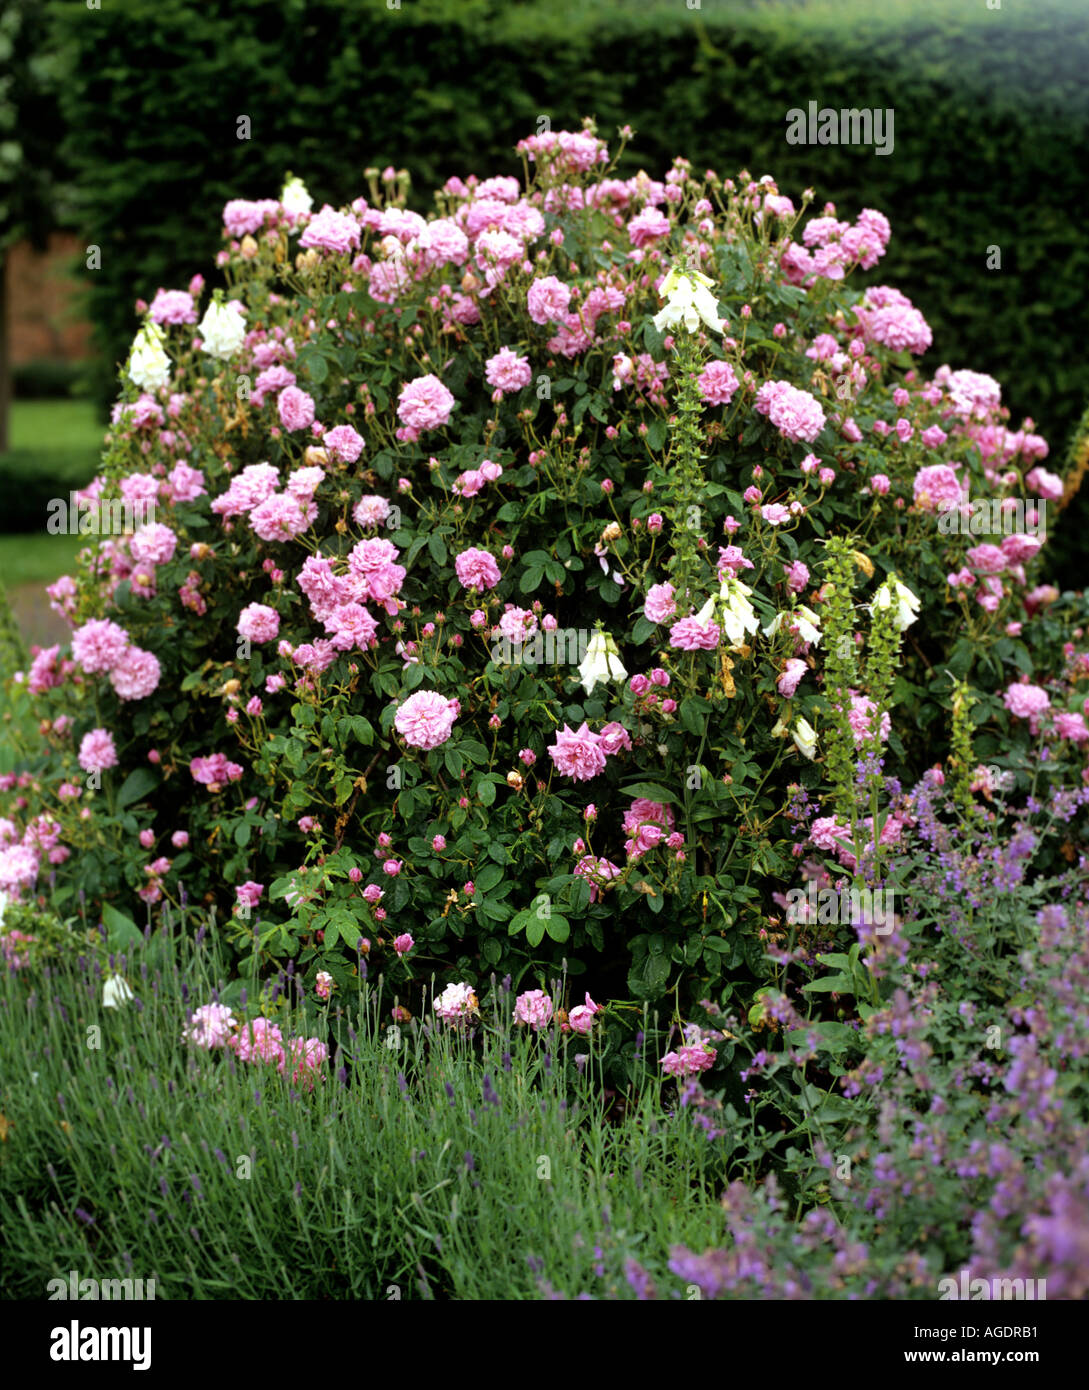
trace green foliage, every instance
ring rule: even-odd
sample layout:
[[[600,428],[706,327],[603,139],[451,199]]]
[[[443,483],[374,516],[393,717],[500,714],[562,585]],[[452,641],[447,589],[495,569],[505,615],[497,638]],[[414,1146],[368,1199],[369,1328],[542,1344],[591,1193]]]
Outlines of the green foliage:
[[[452,1030],[425,1033],[415,1022],[389,1026],[389,1000],[359,980],[327,1005],[228,985],[210,948],[164,930],[129,944],[76,924],[69,926],[69,948],[42,992],[34,968],[4,971],[0,983],[0,1053],[5,1059],[0,1207],[5,1229],[3,1296],[44,1296],[46,1281],[73,1268],[109,1277],[155,1279],[157,1299],[271,1298],[538,1299],[547,1279],[565,1291],[628,1298],[624,1261],[637,1252],[667,1287],[683,1288],[666,1269],[672,1243],[702,1241],[725,1229],[717,1198],[731,1151],[741,1173],[761,1143],[745,1123],[730,1143],[710,1144],[675,1104],[668,1115],[646,1051],[632,1070],[623,1125],[606,1114],[600,1094],[603,1057],[633,1046],[628,1027],[598,1023],[589,1064],[579,1072],[573,1057],[590,1049],[576,1034],[538,1036],[511,1026],[512,996],[500,994],[476,1041]],[[316,1033],[332,1047],[320,1079],[309,1092],[271,1065],[238,1061],[225,1049],[203,1051],[180,1040],[191,1007],[211,999],[214,984],[240,1020],[263,1008],[285,1035]],[[136,999],[111,1010],[102,1005],[106,952],[125,950],[114,962],[127,976]],[[22,915],[19,928],[43,929]]]
[[[24,399],[13,404],[11,415],[12,448],[0,454],[0,492],[4,501],[2,524],[4,533],[45,533],[49,502],[54,499],[68,501],[70,491],[85,487],[94,476],[101,451],[102,429],[94,421],[94,410],[89,402]]]
[[[10,607],[3,584],[0,582],[0,682],[6,681],[16,669],[24,669],[27,661],[27,652]]]
[[[41,247],[52,227],[65,216],[63,181],[67,169],[60,154],[63,126],[58,100],[61,61],[52,45],[45,6],[38,0],[7,0],[0,14],[0,253],[25,236]]]
[[[84,363],[42,359],[28,362],[14,367],[12,371],[13,390],[16,397],[21,400],[64,400],[79,393],[86,379],[87,369]]]

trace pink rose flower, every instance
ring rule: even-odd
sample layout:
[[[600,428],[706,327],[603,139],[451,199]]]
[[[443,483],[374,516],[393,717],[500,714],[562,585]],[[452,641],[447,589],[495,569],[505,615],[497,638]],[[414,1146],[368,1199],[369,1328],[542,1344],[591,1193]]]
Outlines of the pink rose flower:
[[[703,401],[711,405],[729,405],[739,385],[738,380],[730,364],[723,361],[712,360],[700,375],[697,382]]]
[[[244,638],[261,644],[273,640],[278,636],[280,623],[279,614],[272,608],[264,604],[252,603],[241,611],[237,624],[237,631]]]
[[[1031,731],[1035,734],[1038,730],[1038,720],[1050,707],[1050,698],[1044,688],[1024,682],[1011,684],[1005,692],[1003,698],[1006,708],[1017,717],[1029,720]]]
[[[315,408],[313,398],[295,386],[289,386],[280,393],[277,402],[279,418],[285,429],[292,432],[307,428],[312,424],[315,418]]]
[[[485,379],[495,390],[499,396],[520,390],[529,384],[532,378],[532,370],[528,359],[519,355],[508,347],[502,347],[499,352],[487,360],[485,367]]]
[[[648,591],[644,607],[644,615],[648,620],[657,624],[662,624],[676,613],[676,605],[673,586],[668,583],[652,585]]]
[[[806,663],[800,659],[791,659],[787,661],[785,671],[778,677],[777,686],[780,694],[789,699],[793,697],[800,682],[808,670]]]
[[[527,296],[527,306],[529,315],[534,323],[543,326],[551,322],[560,323],[567,314],[571,295],[571,289],[553,276],[548,276],[536,280],[531,284]]]
[[[161,667],[157,658],[151,653],[131,645],[110,673],[110,681],[119,698],[124,701],[142,699],[153,693],[158,686],[161,674]]]
[[[232,1037],[232,1030],[237,1027],[237,1022],[228,1006],[216,1003],[200,1006],[191,1013],[187,1027],[182,1032],[182,1040],[208,1050],[227,1045]]]
[[[421,690],[414,693],[398,707],[394,722],[396,729],[410,746],[428,750],[439,746],[448,740],[459,711],[457,703],[434,691]]]
[[[456,400],[434,373],[403,384],[399,395],[397,411],[398,417],[414,439],[420,431],[436,429],[448,423]]]
[[[551,998],[542,990],[532,990],[519,995],[516,1001],[514,1016],[515,1021],[536,1031],[546,1026],[552,1017],[553,1009]]]
[[[470,547],[455,558],[455,572],[460,583],[467,589],[485,590],[493,588],[499,583],[501,577],[497,562],[489,552]]]
[[[264,891],[263,886],[253,881],[248,881],[236,887],[236,899],[239,906],[252,908],[257,906]]]
[[[584,720],[578,730],[572,731],[566,723],[561,731],[556,732],[554,744],[547,750],[558,771],[577,780],[589,780],[605,769],[607,755],[601,745],[601,737],[589,729]]]
[[[113,737],[106,729],[97,728],[84,735],[79,750],[78,759],[80,767],[87,773],[98,773],[119,764]]]

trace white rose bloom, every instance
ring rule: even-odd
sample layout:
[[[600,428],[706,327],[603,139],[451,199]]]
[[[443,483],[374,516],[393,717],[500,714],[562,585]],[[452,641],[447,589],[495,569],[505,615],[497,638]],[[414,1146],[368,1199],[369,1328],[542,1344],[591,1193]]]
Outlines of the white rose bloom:
[[[203,341],[203,350],[213,357],[225,360],[236,354],[241,347],[246,333],[245,324],[241,314],[224,303],[213,301],[208,306],[197,329]]]
[[[713,281],[696,271],[681,271],[675,268],[666,275],[659,291],[667,300],[665,306],[653,319],[654,327],[660,331],[675,330],[683,326],[690,333],[696,333],[701,320],[713,332],[722,333],[724,324],[718,314],[715,296],[710,291]]]
[[[721,617],[723,629],[732,645],[739,645],[744,642],[746,634],[754,634],[758,629],[760,622],[748,599],[753,590],[732,576],[727,576],[722,583],[719,596],[724,605]]]
[[[804,718],[799,717],[795,724],[792,736],[799,751],[808,759],[812,760],[815,756],[817,744],[817,734]]]
[[[770,624],[763,629],[765,636],[772,636],[781,630],[784,626],[795,629],[802,640],[814,646],[818,646],[821,640],[820,617],[804,605],[800,605],[790,612],[784,611],[777,614]]]
[[[149,319],[135,336],[126,370],[129,377],[140,390],[154,391],[168,385],[171,377],[171,363],[164,347],[165,335],[160,325]]]
[[[589,696],[597,683],[613,679],[622,679],[628,674],[619,658],[617,645],[612,636],[598,629],[591,637],[586,654],[578,669],[580,680]]]
[[[285,183],[280,201],[285,211],[293,217],[299,217],[311,213],[313,201],[307,190],[303,181],[297,177],[293,177]]]
[[[103,1008],[117,1008],[123,1003],[133,1000],[134,996],[126,981],[119,975],[114,974],[107,978],[103,991]]]

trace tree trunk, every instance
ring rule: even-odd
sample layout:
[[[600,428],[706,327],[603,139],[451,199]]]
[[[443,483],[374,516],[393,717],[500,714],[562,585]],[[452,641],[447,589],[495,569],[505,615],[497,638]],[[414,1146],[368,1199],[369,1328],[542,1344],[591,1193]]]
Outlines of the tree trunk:
[[[0,252],[0,454],[9,448],[9,422],[11,398],[11,377],[7,282],[8,256],[6,250]]]

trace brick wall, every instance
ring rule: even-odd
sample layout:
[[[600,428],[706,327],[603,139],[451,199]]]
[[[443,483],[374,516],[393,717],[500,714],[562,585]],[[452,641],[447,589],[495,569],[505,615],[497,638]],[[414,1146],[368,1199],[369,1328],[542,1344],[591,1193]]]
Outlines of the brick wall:
[[[74,361],[90,356],[90,324],[80,316],[75,306],[79,286],[75,277],[79,272],[68,264],[75,255],[83,259],[83,249],[74,233],[51,234],[48,251],[38,253],[27,243],[19,243],[9,253],[7,265],[11,362],[15,367],[35,360]]]

